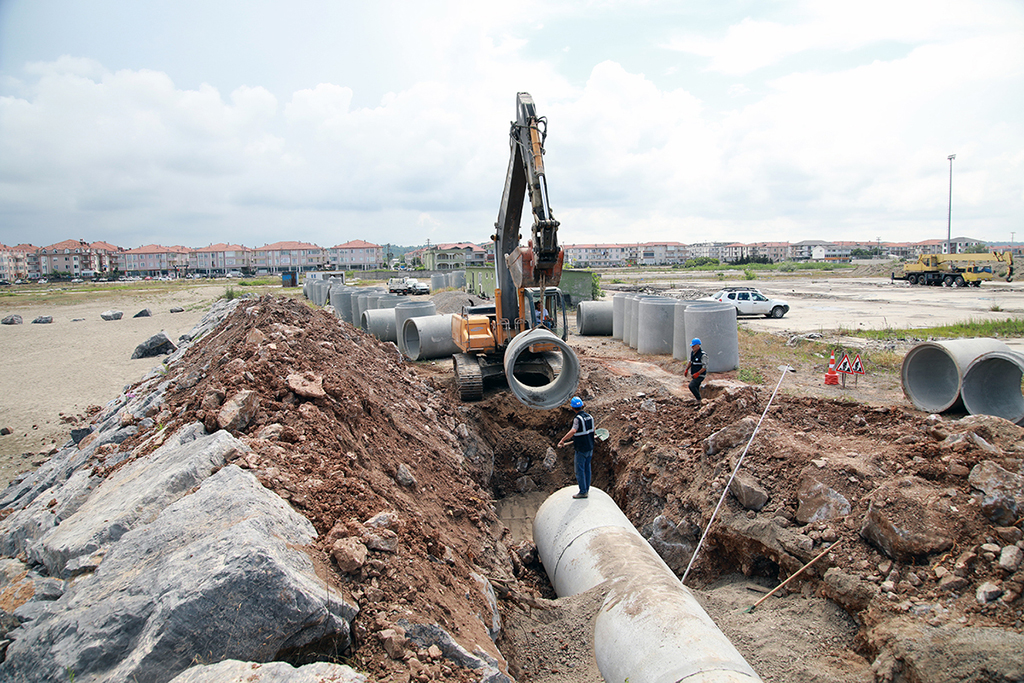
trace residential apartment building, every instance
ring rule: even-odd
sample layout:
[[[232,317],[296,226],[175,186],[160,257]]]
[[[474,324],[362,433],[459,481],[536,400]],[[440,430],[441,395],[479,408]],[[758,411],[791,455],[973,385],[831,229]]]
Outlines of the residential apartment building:
[[[279,273],[289,271],[302,272],[322,269],[327,261],[324,249],[314,244],[295,241],[283,241],[252,249],[252,267],[256,269],[257,273]]]
[[[118,269],[129,275],[139,277],[148,277],[167,276],[184,273],[189,263],[189,255],[191,250],[183,246],[164,246],[152,244],[132,249],[125,250],[118,254]]]
[[[573,245],[563,245],[565,267],[580,268],[596,268],[621,267],[635,263],[639,244],[575,244]]]
[[[189,271],[209,276],[222,276],[234,271],[244,272],[250,268],[250,258],[251,250],[243,246],[221,243],[209,245],[209,246],[191,250],[188,259],[188,267]]]
[[[790,243],[786,242],[761,242],[748,245],[747,255],[749,258],[766,257],[773,263],[788,260],[790,259]]]
[[[431,245],[424,249],[420,257],[423,266],[428,270],[464,270],[468,265],[473,266],[483,265],[486,261],[487,251],[481,246],[470,243],[447,243],[443,244]]]
[[[326,259],[331,268],[342,270],[372,270],[384,267],[384,256],[382,247],[362,240],[354,240],[326,249]]]
[[[34,253],[37,248],[32,245],[24,244],[11,247],[6,245],[0,244],[0,280],[12,282],[20,278],[27,278],[28,274],[27,256],[29,252]]]

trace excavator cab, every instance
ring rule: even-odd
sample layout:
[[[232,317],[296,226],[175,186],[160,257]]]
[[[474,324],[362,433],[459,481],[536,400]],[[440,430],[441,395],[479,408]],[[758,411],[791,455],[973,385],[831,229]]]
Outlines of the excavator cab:
[[[523,310],[531,313],[527,323],[529,328],[544,327],[564,341],[568,339],[568,325],[563,293],[558,288],[546,287],[542,301],[540,288],[523,288]]]

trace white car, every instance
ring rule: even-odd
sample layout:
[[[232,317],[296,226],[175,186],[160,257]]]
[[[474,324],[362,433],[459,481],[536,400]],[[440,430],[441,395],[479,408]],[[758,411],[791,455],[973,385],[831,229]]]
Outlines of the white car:
[[[730,303],[737,307],[737,315],[761,315],[772,318],[781,318],[789,311],[790,307],[785,301],[767,297],[754,287],[728,287],[712,295],[711,299],[716,301]]]

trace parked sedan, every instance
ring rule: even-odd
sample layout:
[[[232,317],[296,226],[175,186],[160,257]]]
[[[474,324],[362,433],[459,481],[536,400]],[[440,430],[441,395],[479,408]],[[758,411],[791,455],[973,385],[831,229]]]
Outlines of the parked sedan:
[[[730,303],[737,307],[737,315],[761,315],[772,318],[782,318],[789,310],[789,305],[784,301],[767,297],[756,288],[748,287],[730,287],[715,293],[711,298],[716,301]]]

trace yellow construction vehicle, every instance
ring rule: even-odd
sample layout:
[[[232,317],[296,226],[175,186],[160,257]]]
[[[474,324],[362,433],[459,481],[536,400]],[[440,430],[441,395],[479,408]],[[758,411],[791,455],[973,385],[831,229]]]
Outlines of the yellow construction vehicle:
[[[557,239],[558,223],[549,205],[543,158],[547,126],[545,117],[537,117],[533,100],[527,92],[517,94],[517,119],[511,123],[510,139],[511,155],[493,240],[495,244],[495,280],[494,305],[467,306],[452,318],[452,339],[461,351],[453,356],[455,376],[462,401],[480,400],[486,380],[504,378],[521,402],[535,407],[553,408],[566,402],[578,383],[579,363],[573,351],[567,345],[568,329],[564,295],[557,287],[561,278],[564,256]],[[520,221],[527,192],[533,216],[532,234],[527,246],[520,246]]]
[[[1006,281],[1013,282],[1013,267],[1012,252],[994,252],[947,254],[922,254],[917,261],[904,264],[902,274],[892,273],[891,280],[904,280],[912,284],[954,287],[979,286],[982,281],[991,281],[993,277],[993,266],[1003,262],[1008,266]]]

